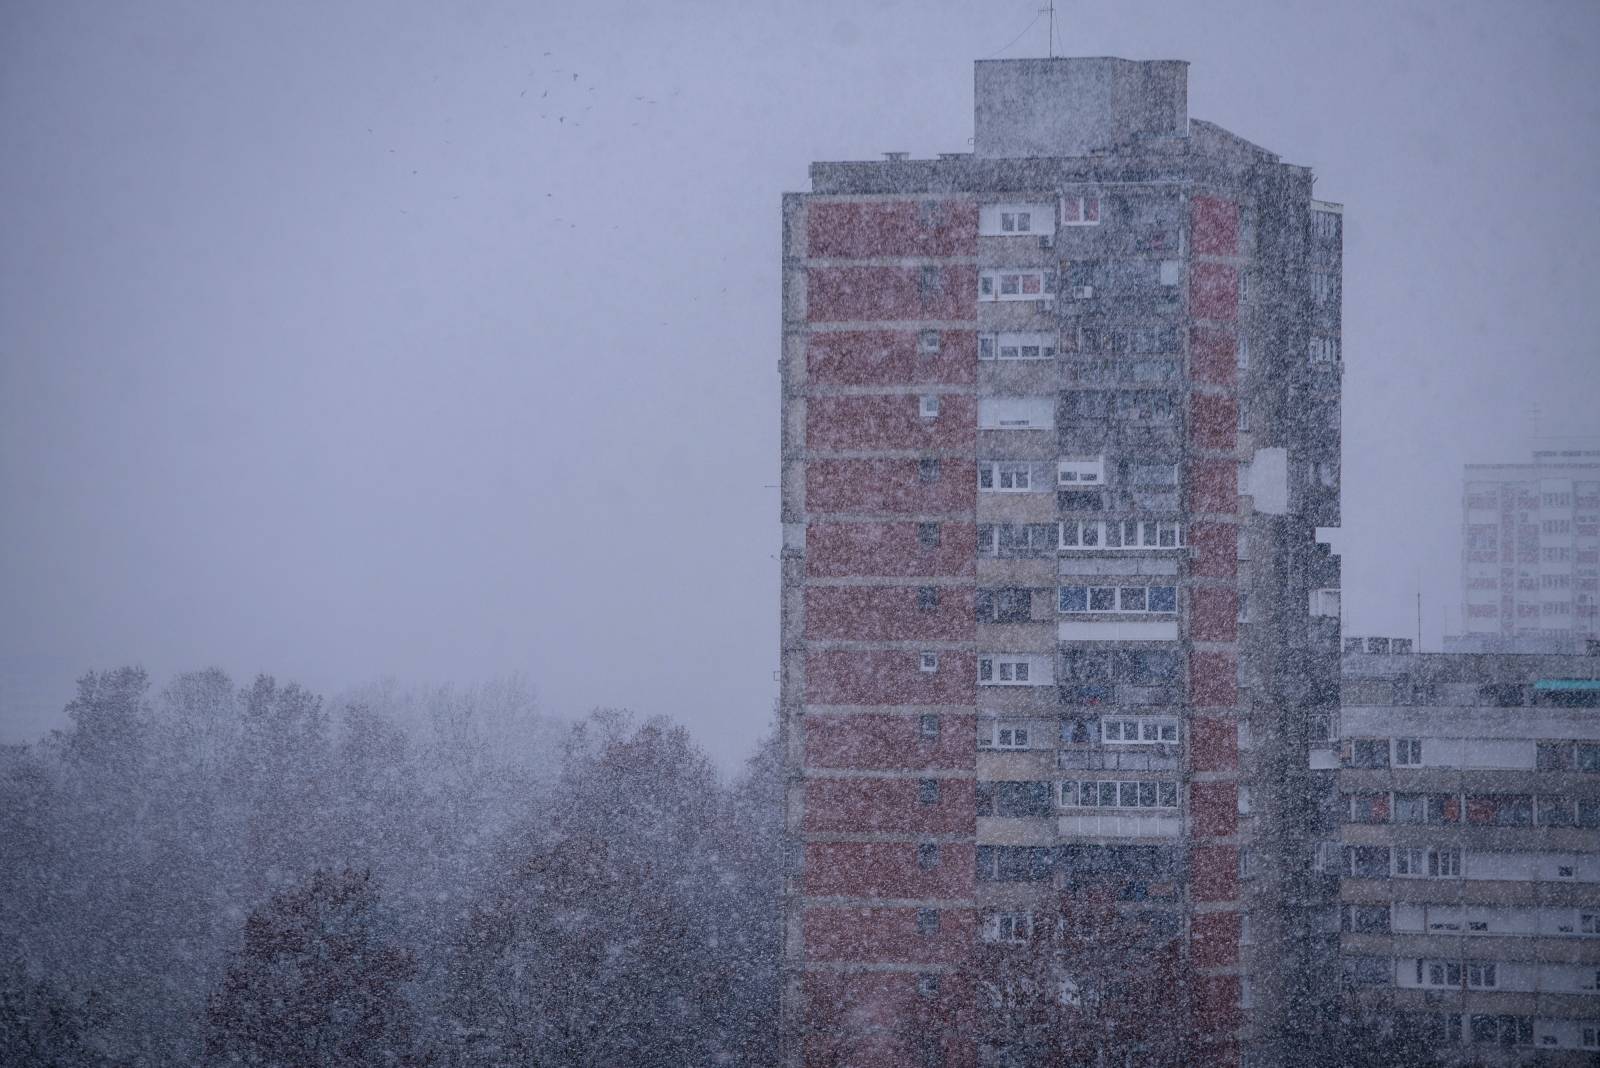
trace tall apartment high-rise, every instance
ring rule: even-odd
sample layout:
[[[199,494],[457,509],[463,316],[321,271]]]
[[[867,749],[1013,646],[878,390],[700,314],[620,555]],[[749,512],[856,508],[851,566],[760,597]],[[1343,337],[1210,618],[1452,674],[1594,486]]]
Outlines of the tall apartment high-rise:
[[[1462,558],[1462,637],[1451,645],[1467,649],[1518,651],[1538,645],[1570,652],[1581,652],[1587,639],[1600,638],[1600,449],[1536,449],[1531,464],[1467,465],[1464,478]]]
[[[1058,978],[1055,1004],[1071,1006],[1107,963],[1144,971],[1143,1007],[1189,1065],[1237,1065],[1252,1045],[1298,1034],[1336,970],[1338,932],[1326,923],[1338,883],[1313,870],[1313,843],[1327,834],[1307,783],[1309,742],[1327,739],[1338,699],[1338,563],[1315,532],[1339,524],[1342,208],[1312,198],[1312,173],[1187,112],[1187,63],[1075,58],[978,62],[973,152],[812,165],[810,191],[783,198],[782,696],[793,856],[788,876],[785,1011],[787,1065],[1021,1065],[1042,1059],[1060,1037],[1016,1019],[1012,987],[992,974],[1053,944],[1078,919],[1107,909],[1123,949]]]

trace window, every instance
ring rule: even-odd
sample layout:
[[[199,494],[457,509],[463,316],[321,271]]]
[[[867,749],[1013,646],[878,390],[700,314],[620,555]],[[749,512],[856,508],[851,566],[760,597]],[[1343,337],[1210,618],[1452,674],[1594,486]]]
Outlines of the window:
[[[919,415],[924,419],[932,419],[937,418],[940,412],[940,397],[936,394],[926,394],[919,397]]]
[[[1396,823],[1441,825],[1459,822],[1460,806],[1454,794],[1396,793],[1395,797],[1394,818]]]
[[[1411,848],[1399,847],[1394,850],[1394,874],[1401,877],[1418,878],[1437,878],[1460,877],[1462,873],[1460,850],[1425,848]]]
[[[979,273],[979,301],[1004,301],[1053,299],[1054,293],[1054,272],[1040,269],[986,269]]]
[[[1578,912],[1578,933],[1590,935],[1600,934],[1600,912]]]
[[[939,975],[931,974],[920,974],[917,981],[917,990],[919,995],[925,997],[935,996],[939,993],[940,985]]]
[[[1237,430],[1242,433],[1249,432],[1251,428],[1250,423],[1250,417],[1248,405],[1241,403],[1238,409],[1237,426]]]
[[[940,268],[935,266],[923,266],[920,273],[919,286],[921,296],[928,297],[938,294],[942,288],[942,272]]]
[[[938,608],[940,602],[939,587],[925,586],[917,588],[917,606],[920,611],[932,611]]]
[[[918,804],[929,805],[937,804],[940,792],[938,779],[919,779],[918,784]]]
[[[1031,467],[1027,462],[1013,461],[982,462],[978,466],[979,489],[987,491],[998,492],[1025,492],[1031,489]]]
[[[1502,1015],[1473,1014],[1470,1018],[1471,1041],[1480,1044],[1496,1044],[1508,1047],[1533,1044],[1532,1021],[1529,1017]]]
[[[1030,912],[1003,912],[990,914],[985,921],[984,936],[987,941],[1014,944],[1026,943],[1032,936],[1032,918]]]
[[[939,664],[938,652],[924,651],[919,654],[919,671],[926,673],[933,673],[937,672]]]
[[[1388,933],[1391,929],[1391,914],[1389,905],[1343,905],[1341,912],[1341,931],[1353,933]]]
[[[1466,799],[1467,823],[1503,826],[1531,826],[1533,822],[1533,799],[1531,795],[1511,794],[1485,794],[1481,795],[1469,795]]]
[[[940,531],[940,525],[936,522],[917,523],[917,534],[919,547],[923,549],[931,549],[939,547],[941,542]]]
[[[975,592],[976,621],[986,623],[1014,623],[1031,621],[1031,590],[1021,588],[980,589]]]
[[[938,330],[928,330],[919,332],[918,341],[918,352],[927,355],[937,355],[941,350],[941,336]]]
[[[939,481],[941,470],[940,461],[936,458],[926,458],[918,460],[918,481],[923,484],[933,484]]]
[[[1418,986],[1457,988],[1461,988],[1463,968],[1459,962],[1449,961],[1439,961],[1419,959],[1416,963],[1416,981]]]
[[[1470,963],[1466,966],[1467,980],[1468,989],[1494,989],[1497,984],[1495,963]]]
[[[1063,196],[1061,202],[1061,224],[1067,226],[1098,225],[1100,221],[1100,202],[1098,197],[1072,196]]]
[[[1339,216],[1336,212],[1312,211],[1311,215],[1313,234],[1317,239],[1328,240],[1336,238],[1339,232]]]
[[[1101,720],[1103,742],[1118,744],[1143,744],[1176,743],[1178,739],[1178,722],[1174,717],[1106,717]]]
[[[1250,362],[1250,354],[1249,337],[1241,336],[1237,339],[1236,348],[1236,369],[1241,370],[1247,370]]]
[[[940,912],[935,909],[917,909],[917,928],[919,935],[928,936],[936,934],[940,927]]]
[[[1325,337],[1312,337],[1310,344],[1310,358],[1312,363],[1330,363],[1337,362],[1340,358],[1340,343],[1338,339]]]
[[[1176,260],[1160,261],[1158,272],[1158,281],[1160,285],[1166,287],[1177,286],[1181,278],[1181,262]]]
[[[1129,482],[1136,486],[1163,486],[1176,487],[1178,483],[1178,473],[1176,464],[1162,463],[1158,464],[1136,463],[1131,465]]]
[[[940,721],[937,713],[926,713],[919,716],[919,736],[925,740],[934,740],[940,736]]]
[[[1421,748],[1422,744],[1420,739],[1414,738],[1396,738],[1394,742],[1393,762],[1396,767],[1409,766],[1421,766],[1422,762]]]
[[[1178,787],[1175,781],[1119,781],[1096,780],[1061,782],[1059,789],[1061,807],[1175,809],[1178,804]]]
[[[1005,726],[997,723],[994,728],[993,737],[993,747],[999,749],[1027,749],[1029,745],[1029,728],[1020,726]]]
[[[1345,956],[1340,960],[1345,984],[1349,986],[1391,986],[1394,981],[1394,963],[1389,957]]]
[[[1357,878],[1388,878],[1390,874],[1390,852],[1387,847],[1369,846],[1356,846],[1346,848],[1346,875]]]
[[[977,555],[987,557],[1010,558],[1042,558],[1054,555],[1058,536],[1057,524],[984,524],[977,528]]]
[[[1345,762],[1346,766],[1358,768],[1380,768],[1389,766],[1390,748],[1388,739],[1355,739],[1349,745]]]
[[[1330,274],[1315,272],[1310,275],[1311,283],[1311,290],[1314,301],[1319,304],[1326,304],[1331,300],[1336,292],[1335,278]]]
[[[1052,203],[1013,203],[982,204],[979,209],[979,235],[986,236],[1029,235],[1049,235],[1053,229],[1055,210]]]
[[[1170,586],[1064,586],[1059,589],[1059,611],[1065,614],[1096,612],[1127,614],[1176,611],[1176,587]]]
[[[1351,823],[1364,824],[1379,824],[1388,822],[1390,809],[1388,794],[1348,794],[1346,798],[1348,810],[1348,818]]]
[[[1058,463],[1058,485],[1100,484],[1104,482],[1104,459],[1098,457],[1061,459]]]
[[[1030,685],[1035,681],[1032,661],[1029,657],[992,655],[978,657],[978,683],[986,685]],[[1039,683],[1047,683],[1049,678],[1040,678]]]
[[[1569,827],[1577,825],[1574,815],[1575,809],[1573,800],[1569,797],[1541,795],[1537,799],[1537,821],[1540,826],[1555,827]]]
[[[1035,332],[1013,332],[1009,333],[984,333],[978,335],[978,355],[980,360],[1047,360],[1055,358],[1057,350],[1057,339],[1055,334]]]
[[[930,870],[938,867],[940,863],[940,850],[938,845],[933,843],[924,843],[917,846],[917,863],[919,868],[923,870]]]
[[[1101,521],[1097,520],[1066,520],[1059,525],[1059,548],[1066,550],[1105,549],[1171,549],[1184,547],[1181,525],[1175,522],[1148,520]],[[1175,607],[1170,609],[1151,609],[1159,611],[1176,611]]]

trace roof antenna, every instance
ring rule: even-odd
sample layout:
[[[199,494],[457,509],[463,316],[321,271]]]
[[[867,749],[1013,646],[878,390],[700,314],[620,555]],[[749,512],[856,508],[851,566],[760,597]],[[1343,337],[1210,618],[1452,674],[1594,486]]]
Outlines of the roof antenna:
[[[1049,32],[1048,57],[1054,59],[1054,46],[1055,34],[1054,30],[1055,22],[1054,0],[1048,0],[1048,4],[1047,8],[1041,10],[1041,13],[1048,13],[1049,17]]]

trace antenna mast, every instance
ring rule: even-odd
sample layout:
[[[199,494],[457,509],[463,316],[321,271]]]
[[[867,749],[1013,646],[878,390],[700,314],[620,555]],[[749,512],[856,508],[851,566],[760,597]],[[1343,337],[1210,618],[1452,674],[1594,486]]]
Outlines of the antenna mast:
[[[1049,33],[1048,50],[1048,57],[1054,59],[1054,25],[1055,19],[1054,4],[1054,0],[1048,0],[1048,5],[1045,10],[1049,16],[1048,29]]]

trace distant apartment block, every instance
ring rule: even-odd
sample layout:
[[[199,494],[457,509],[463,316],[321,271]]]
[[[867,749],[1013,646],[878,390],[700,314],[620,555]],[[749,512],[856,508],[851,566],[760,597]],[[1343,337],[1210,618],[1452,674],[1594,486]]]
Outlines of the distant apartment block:
[[[1345,991],[1390,1026],[1422,1038],[1449,1063],[1593,1065],[1600,1052],[1600,655],[1416,654],[1407,640],[1349,638],[1343,656],[1343,702],[1336,747],[1314,750],[1313,760],[1337,781],[1325,794],[1343,829],[1319,850],[1318,867],[1342,878],[1337,916]]]
[[[1023,1026],[989,969],[1019,969],[1057,945],[1060,911],[1106,908],[1149,947],[1129,967],[1160,961],[1168,978],[1145,985],[1149,1017],[1183,1040],[1182,1064],[1232,1066],[1293,1034],[1338,973],[1338,931],[1325,925],[1338,884],[1314,872],[1317,811],[1307,751],[1330,738],[1338,700],[1339,566],[1315,530],[1339,525],[1342,208],[1311,197],[1312,173],[1187,112],[1187,63],[1094,59],[979,61],[973,151],[811,165],[811,190],[783,198],[782,697],[793,857],[788,880],[784,1063],[793,1066],[1014,1066],[1062,1062],[1046,1036]],[[1090,980],[1068,974],[1062,1001]]]
[[[1600,450],[1551,450],[1535,451],[1531,464],[1467,465],[1464,480],[1462,558],[1462,637],[1478,649],[1510,651],[1529,639],[1549,639],[1580,652],[1585,639],[1600,638]]]

